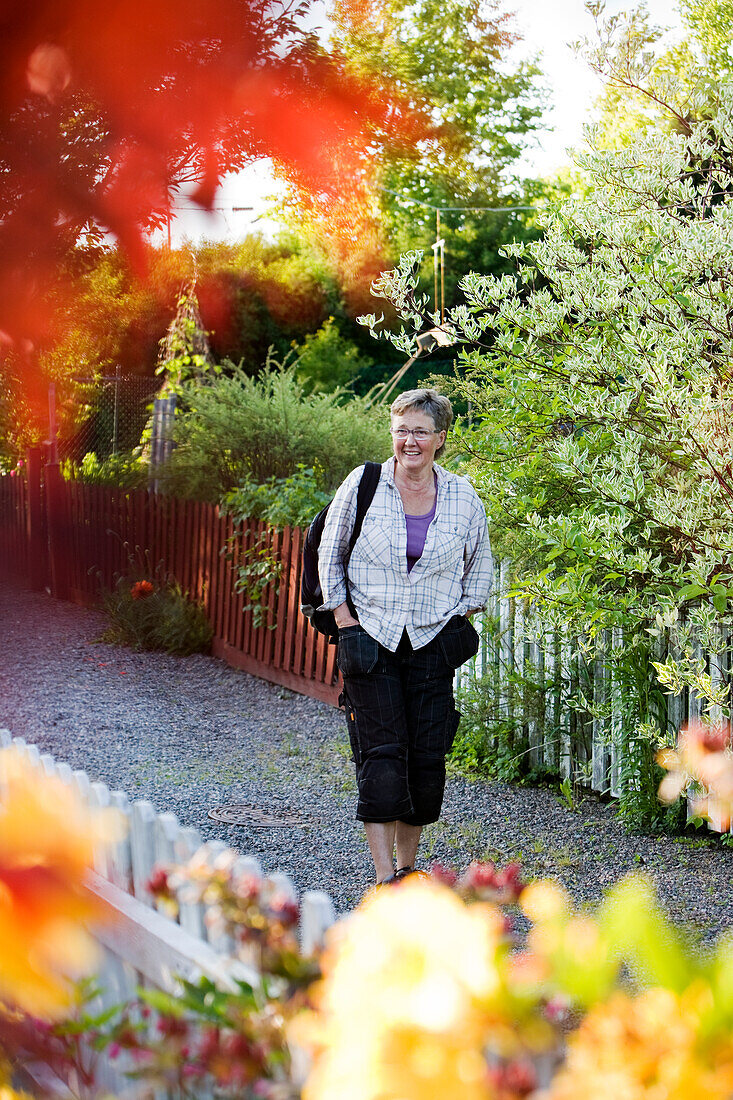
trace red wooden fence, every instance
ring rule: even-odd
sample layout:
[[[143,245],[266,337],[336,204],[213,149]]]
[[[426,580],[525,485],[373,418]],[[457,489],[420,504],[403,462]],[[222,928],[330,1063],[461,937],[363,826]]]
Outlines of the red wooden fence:
[[[25,578],[28,573],[28,558],[29,554],[27,517],[28,513],[28,490],[25,476],[12,476],[8,475],[0,477],[0,560],[4,574],[14,578]]]
[[[213,505],[164,497],[145,490],[131,492],[61,480],[57,467],[46,467],[44,500],[48,537],[32,549],[29,499],[34,493],[25,476],[0,477],[0,572],[16,579],[26,578],[33,588],[49,585],[53,595],[89,605],[96,603],[103,588],[112,588],[119,577],[173,577],[189,595],[202,603],[214,631],[213,652],[231,665],[291,689],[336,704],[338,692],[335,647],[310,627],[300,612],[299,595],[303,531],[298,528],[273,529],[255,520],[235,529],[232,519]],[[239,567],[250,550],[264,550],[278,564],[277,577],[268,584],[257,601],[261,607],[259,626],[244,594],[235,590]]]

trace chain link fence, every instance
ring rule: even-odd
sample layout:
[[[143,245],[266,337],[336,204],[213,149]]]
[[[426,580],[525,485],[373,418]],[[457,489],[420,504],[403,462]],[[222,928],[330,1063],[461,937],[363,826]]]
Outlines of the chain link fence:
[[[127,453],[140,446],[145,431],[151,420],[153,403],[162,383],[158,377],[127,376],[117,372],[113,375],[96,378],[76,377],[71,384],[55,386],[55,394],[50,394],[50,410],[54,405],[57,431],[58,454],[59,460],[80,464],[86,455],[94,454],[100,463],[113,456]]]

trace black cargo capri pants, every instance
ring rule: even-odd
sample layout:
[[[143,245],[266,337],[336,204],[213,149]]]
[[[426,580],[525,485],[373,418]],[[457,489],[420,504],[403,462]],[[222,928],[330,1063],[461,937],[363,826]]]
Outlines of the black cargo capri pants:
[[[359,794],[356,817],[363,822],[398,822],[421,827],[439,819],[445,784],[445,757],[451,748],[460,717],[453,698],[454,670],[478,651],[479,638],[471,623],[464,616],[454,616],[430,643],[414,651],[405,630],[395,653],[382,646],[358,624],[339,630],[337,662],[344,681],[343,696]]]

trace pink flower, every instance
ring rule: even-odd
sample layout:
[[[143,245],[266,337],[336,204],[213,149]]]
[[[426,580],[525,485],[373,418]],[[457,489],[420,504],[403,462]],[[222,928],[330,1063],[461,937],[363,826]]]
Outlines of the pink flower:
[[[431,866],[430,872],[431,877],[438,882],[450,887],[454,886],[457,881],[457,873],[453,870],[437,862]]]
[[[299,906],[295,902],[284,896],[274,896],[269,907],[273,916],[286,926],[290,926],[298,923],[299,913]]]

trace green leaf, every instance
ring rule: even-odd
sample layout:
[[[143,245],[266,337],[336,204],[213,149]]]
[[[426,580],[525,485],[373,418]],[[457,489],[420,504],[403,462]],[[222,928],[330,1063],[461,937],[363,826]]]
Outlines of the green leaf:
[[[709,593],[707,587],[696,583],[692,583],[682,587],[676,592],[676,597],[679,602],[683,602]]]

